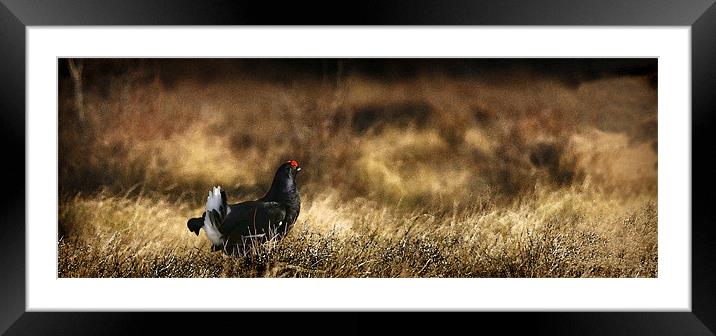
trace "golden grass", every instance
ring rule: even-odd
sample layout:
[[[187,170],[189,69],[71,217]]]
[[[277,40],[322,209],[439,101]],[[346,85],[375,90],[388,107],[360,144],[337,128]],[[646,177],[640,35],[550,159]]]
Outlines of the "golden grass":
[[[602,277],[657,277],[657,220],[656,93],[644,78],[624,77],[596,80],[572,88],[550,80],[522,79],[501,84],[431,74],[411,80],[380,82],[351,74],[328,84],[308,79],[279,84],[242,78],[209,83],[184,80],[167,87],[158,79],[145,79],[130,72],[111,78],[109,94],[87,87],[84,94],[86,120],[75,118],[70,83],[60,82],[60,156],[59,277]],[[207,238],[188,232],[185,220],[201,213],[207,189],[221,184],[232,203],[259,197],[266,190],[278,162],[297,159],[304,168],[298,179],[303,202],[298,223],[283,241],[266,243],[244,258],[211,252]]]
[[[657,273],[656,205],[648,200],[620,200],[585,191],[543,192],[530,201],[505,207],[480,204],[456,204],[439,212],[405,208],[398,205],[381,205],[361,198],[345,203],[332,193],[305,203],[300,221],[285,239],[278,243],[268,243],[246,257],[229,257],[220,252],[211,252],[208,240],[202,235],[198,238],[185,227],[186,218],[201,211],[180,200],[171,201],[161,195],[144,195],[122,198],[104,192],[92,197],[78,195],[61,203],[60,221],[65,224],[59,244],[59,275],[63,277],[241,277],[274,276],[329,277],[654,277]]]

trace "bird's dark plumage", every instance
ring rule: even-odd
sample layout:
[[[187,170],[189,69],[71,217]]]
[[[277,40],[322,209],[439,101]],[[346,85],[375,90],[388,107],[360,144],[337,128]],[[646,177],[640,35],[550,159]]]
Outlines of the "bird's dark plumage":
[[[198,235],[200,229],[204,228],[206,235],[212,242],[215,250],[222,249],[229,253],[242,252],[255,243],[260,243],[270,240],[283,238],[289,231],[295,223],[300,212],[300,197],[295,178],[297,174],[301,169],[296,161],[291,160],[281,165],[277,170],[270,188],[264,196],[257,200],[228,205],[226,195],[219,187],[213,189],[207,198],[206,210],[201,217],[189,219],[187,223],[188,229]]]

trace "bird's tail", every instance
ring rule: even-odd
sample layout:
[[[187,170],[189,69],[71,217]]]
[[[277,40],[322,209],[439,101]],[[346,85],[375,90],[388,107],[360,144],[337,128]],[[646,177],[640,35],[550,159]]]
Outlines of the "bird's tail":
[[[199,234],[200,229],[203,227],[204,223],[204,217],[203,214],[201,218],[190,218],[187,223],[187,226],[190,231],[194,233],[198,236]]]
[[[221,225],[229,211],[225,192],[219,187],[214,187],[208,194],[206,205],[206,210],[204,217],[203,225],[205,232],[214,245],[219,245],[223,244],[223,239],[220,231]]]
[[[227,214],[228,210],[227,204],[226,193],[222,191],[220,186],[213,188],[208,194],[206,205],[206,211],[209,213],[213,213],[215,212],[214,216],[217,216],[218,221],[214,222],[216,224],[221,223]]]

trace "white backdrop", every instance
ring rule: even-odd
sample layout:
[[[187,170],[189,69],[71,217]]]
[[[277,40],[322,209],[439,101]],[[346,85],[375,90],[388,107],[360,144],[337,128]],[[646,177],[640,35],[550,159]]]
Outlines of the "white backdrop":
[[[320,28],[150,27],[28,27],[27,32],[27,206],[26,248],[27,256],[27,311],[80,310],[340,310],[617,310],[673,310],[690,311],[691,146],[690,115],[690,27],[650,28],[467,27]],[[659,187],[658,278],[652,279],[57,279],[57,140],[57,57],[658,57],[659,85],[658,99]]]

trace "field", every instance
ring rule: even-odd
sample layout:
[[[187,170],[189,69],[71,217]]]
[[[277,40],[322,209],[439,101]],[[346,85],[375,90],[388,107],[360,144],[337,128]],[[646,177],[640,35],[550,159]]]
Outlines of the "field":
[[[351,70],[350,62],[338,61],[314,75],[296,71],[260,76],[243,67],[216,62],[181,64],[171,70],[143,60],[85,60],[73,62],[59,82],[59,184],[58,277],[657,277],[657,96],[654,76],[623,74],[568,81],[527,71],[461,76],[429,69],[401,76],[377,76]],[[227,191],[230,204],[259,197],[267,190],[277,166],[290,158],[299,161],[303,169],[297,177],[303,205],[296,226],[283,241],[267,243],[239,258],[212,251],[203,231],[198,238],[186,228],[186,219],[202,214],[207,191],[217,184]]]

